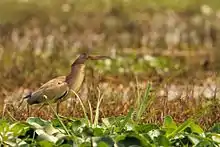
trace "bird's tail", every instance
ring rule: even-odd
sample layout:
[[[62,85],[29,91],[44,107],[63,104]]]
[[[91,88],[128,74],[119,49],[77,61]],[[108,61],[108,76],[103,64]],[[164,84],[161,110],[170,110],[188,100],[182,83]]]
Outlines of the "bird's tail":
[[[18,108],[21,106],[25,99],[31,98],[32,92],[29,92],[28,94],[23,97],[22,98],[19,103],[18,106]]]
[[[27,99],[31,97],[32,93],[31,92],[29,93],[22,98],[23,99]]]

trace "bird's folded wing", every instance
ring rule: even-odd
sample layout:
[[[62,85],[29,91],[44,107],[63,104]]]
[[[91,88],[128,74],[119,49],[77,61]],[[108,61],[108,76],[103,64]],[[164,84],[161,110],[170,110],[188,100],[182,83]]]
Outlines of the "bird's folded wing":
[[[61,84],[50,87],[44,90],[44,95],[46,95],[48,99],[53,101],[54,102],[55,102],[60,99],[61,99],[67,95],[69,91],[69,88],[67,83],[64,82],[62,83]]]
[[[68,94],[69,90],[68,84],[66,82],[60,81],[59,80],[59,84],[55,79],[48,82],[50,84],[45,84],[38,89],[38,90],[31,94],[33,95],[28,99],[28,103],[31,104],[45,103],[46,101],[50,101],[55,102]],[[54,81],[53,85],[52,82],[51,81]],[[46,99],[45,97],[46,95]]]
[[[58,86],[64,82],[65,82],[65,80],[66,76],[60,76],[58,77],[53,79],[49,81],[42,85],[39,89],[44,89],[49,88],[54,86]]]

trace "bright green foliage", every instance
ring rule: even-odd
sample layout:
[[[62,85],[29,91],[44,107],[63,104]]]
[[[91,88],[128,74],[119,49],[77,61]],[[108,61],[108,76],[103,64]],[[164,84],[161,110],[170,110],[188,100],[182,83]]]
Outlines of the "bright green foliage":
[[[218,131],[219,124],[217,124],[210,129],[210,131],[206,132],[192,120],[190,119],[181,124],[176,124],[170,116],[166,116],[164,120],[163,126],[159,126],[155,124],[138,124],[131,119],[131,115],[129,114],[123,117],[118,117],[104,118],[102,123],[100,123],[96,126],[88,126],[85,119],[80,119],[62,118],[61,120],[65,125],[67,129],[72,135],[70,136],[65,132],[59,120],[56,119],[49,121],[34,117],[29,118],[26,122],[18,122],[12,123],[5,120],[0,120],[1,124],[0,129],[0,140],[2,145],[17,146],[27,146],[27,145],[47,147],[58,146],[67,147],[75,145],[82,147],[93,146],[104,147],[113,146],[117,144],[119,146],[144,146],[148,147],[153,146],[162,146],[166,147],[173,146],[195,146],[199,147],[208,146],[215,146],[217,147],[220,143],[220,135]]]

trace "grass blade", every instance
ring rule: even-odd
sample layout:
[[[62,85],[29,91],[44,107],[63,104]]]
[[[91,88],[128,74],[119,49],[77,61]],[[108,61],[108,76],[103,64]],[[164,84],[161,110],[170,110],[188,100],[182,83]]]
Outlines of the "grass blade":
[[[149,95],[151,88],[151,86],[148,82],[148,84],[143,97],[141,98],[139,102],[142,102],[136,107],[138,107],[137,110],[137,114],[136,119],[139,120],[140,120],[142,115],[146,109],[150,101]]]
[[[103,93],[102,96],[99,88],[98,91],[99,94],[98,97],[98,102],[97,103],[95,117],[94,122],[94,126],[97,126],[98,124],[99,115],[99,111],[100,105],[103,99],[104,95]]]

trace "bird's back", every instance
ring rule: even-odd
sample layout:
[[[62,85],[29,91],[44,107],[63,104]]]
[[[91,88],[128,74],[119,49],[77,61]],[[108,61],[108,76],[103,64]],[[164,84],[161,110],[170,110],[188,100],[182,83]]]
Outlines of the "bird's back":
[[[68,94],[69,90],[68,84],[65,81],[66,76],[62,76],[58,77],[49,81],[41,86],[39,89],[32,93],[28,99],[27,100],[28,104],[32,105],[33,104],[37,104],[46,102],[47,100],[52,102],[56,102],[57,100],[62,98],[66,96]],[[47,99],[48,98],[46,101],[45,97],[45,95]]]

